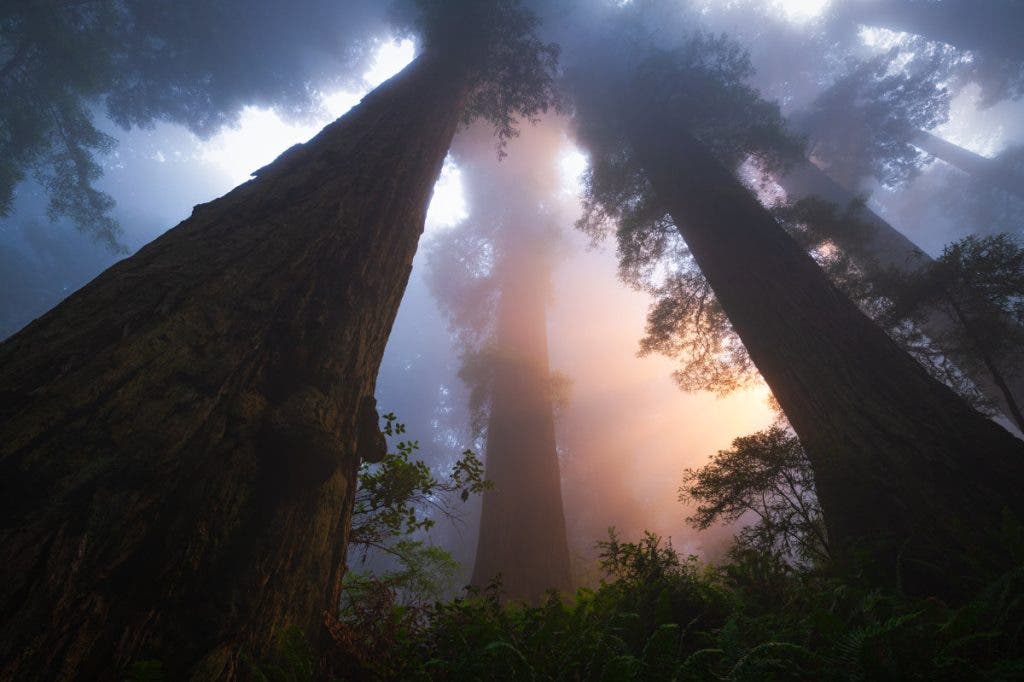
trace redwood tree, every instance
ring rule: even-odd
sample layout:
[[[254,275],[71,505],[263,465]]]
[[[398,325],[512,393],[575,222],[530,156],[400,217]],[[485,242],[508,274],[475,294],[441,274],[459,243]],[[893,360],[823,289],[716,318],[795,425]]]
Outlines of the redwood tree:
[[[1020,26],[1024,23],[1024,7],[1016,0],[993,0],[980,4],[972,0],[859,0],[845,4],[838,9],[860,23],[900,32],[907,32],[969,50],[992,54],[1008,60],[1019,62],[1024,61],[1024,46],[1019,39]]]
[[[849,38],[860,24],[915,35],[919,52],[931,51],[931,47],[921,46],[920,42],[933,42],[950,46],[961,52],[970,51],[967,60],[960,56],[953,65],[960,84],[972,82],[981,86],[980,101],[986,107],[1009,97],[1019,97],[1024,91],[1024,44],[1020,39],[1020,26],[1024,24],[1024,5],[1017,0],[988,0],[984,3],[973,0],[854,0],[833,4],[833,25]]]
[[[577,117],[594,166],[589,182],[591,214],[620,221],[620,236],[659,221],[668,213],[758,368],[809,453],[830,538],[847,567],[866,557],[865,571],[875,582],[898,584],[917,592],[956,596],[971,590],[967,569],[998,568],[1005,559],[997,530],[1004,510],[1024,519],[1024,502],[1018,492],[1024,481],[1024,444],[974,410],[931,376],[842,295],[728,167],[742,156],[719,139],[714,122],[732,139],[778,125],[777,113],[756,105],[756,96],[743,85],[749,64],[726,46],[709,53],[710,38],[701,45],[623,61],[620,84],[630,96],[606,97],[615,88],[587,77],[576,79]],[[715,106],[747,102],[732,120]]]
[[[539,601],[547,589],[571,590],[570,567],[561,490],[561,479],[555,436],[551,375],[548,360],[546,320],[546,285],[550,275],[544,241],[523,239],[523,229],[516,231],[516,244],[505,250],[500,265],[500,287],[494,343],[491,352],[490,408],[487,431],[485,478],[495,485],[484,493],[472,584],[484,587],[499,575],[503,592],[511,598]]]
[[[499,163],[494,162],[487,131],[477,127],[460,136],[453,150],[466,176],[466,194],[471,210],[470,219],[434,239],[430,251],[430,283],[463,354],[462,378],[470,389],[470,405],[475,434],[486,432],[486,478],[495,486],[484,493],[472,584],[483,588],[500,575],[503,596],[538,602],[548,589],[570,590],[570,565],[554,424],[554,384],[549,367],[546,324],[554,253],[559,248],[558,219],[550,210],[550,188],[556,184],[556,157],[563,132],[562,121],[547,119],[544,126],[532,129],[510,145],[508,156]]]
[[[857,195],[835,181],[810,161],[799,161],[776,177],[791,201],[813,198],[824,200],[847,209],[848,220],[818,222],[811,227],[848,253],[870,277],[872,273],[893,270],[905,276],[913,276],[934,265],[935,261],[898,230],[858,199]],[[1008,417],[1017,411],[1016,405],[1024,403],[1024,377],[1013,367],[1009,367],[1005,381],[982,365],[961,368],[988,400]],[[920,318],[921,330],[932,338],[942,339],[963,325],[937,306]]]
[[[791,117],[791,123],[810,138],[810,155],[776,175],[791,202],[811,197],[826,200],[845,210],[849,221],[830,221],[812,226],[855,259],[869,279],[876,279],[890,269],[911,277],[934,264],[934,260],[858,198],[860,182],[869,176],[889,185],[903,184],[917,174],[925,158],[921,151],[953,158],[949,144],[922,130],[939,124],[947,118],[949,93],[937,83],[940,75],[931,62],[893,72],[892,63],[901,53],[893,51],[860,64],[832,84],[809,108]],[[1024,402],[1024,377],[1015,376],[1014,366],[1003,368],[1010,379],[1006,382],[980,362],[961,369],[993,405],[1007,415],[1016,413],[1016,405]],[[945,339],[963,324],[938,307],[921,318],[922,331],[933,339]],[[982,165],[978,156],[972,168],[995,184],[1012,185],[1013,179],[1010,173],[996,174],[994,164]],[[954,157],[964,163],[964,154]]]
[[[919,130],[913,143],[929,154],[951,165],[983,182],[988,183],[1013,195],[1020,200],[1024,200],[1024,177],[1020,172],[1006,164],[1001,163],[1001,158],[989,158],[948,141],[924,130]]]
[[[414,63],[304,145],[295,146],[225,197],[195,208],[192,216],[133,256],[119,263],[0,347],[0,506],[0,679],[122,679],[125,666],[137,659],[157,659],[175,679],[231,680],[244,676],[243,653],[258,659],[270,650],[280,629],[294,625],[315,640],[323,617],[336,609],[358,462],[383,453],[373,396],[378,365],[405,286],[434,182],[459,121],[483,115],[505,136],[513,133],[517,111],[531,115],[547,105],[555,50],[535,39],[536,21],[512,0],[483,3],[422,3],[424,52]]]

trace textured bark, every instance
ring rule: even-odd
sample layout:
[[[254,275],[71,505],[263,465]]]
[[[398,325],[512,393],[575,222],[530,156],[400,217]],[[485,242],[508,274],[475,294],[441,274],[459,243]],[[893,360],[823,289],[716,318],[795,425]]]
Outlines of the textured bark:
[[[968,174],[1014,195],[1024,201],[1024,180],[1021,176],[1001,167],[998,160],[985,157],[941,138],[929,132],[920,130],[912,143],[929,154],[936,157]]]
[[[483,588],[500,574],[503,593],[510,598],[538,602],[548,589],[571,590],[570,569],[554,423],[547,344],[545,286],[549,273],[539,246],[532,252],[528,238],[505,251],[496,335],[497,354],[486,450],[486,478],[496,485],[483,495],[481,520],[472,583]]]
[[[944,0],[937,2],[930,0],[857,0],[844,7],[853,19],[864,24],[917,35],[964,49],[993,54],[1014,61],[1024,61],[1024,41],[1020,41],[1020,28],[1024,23],[1024,4],[1017,0]]]
[[[358,458],[382,455],[379,431],[364,426],[377,420],[372,398],[380,359],[409,274],[428,202],[466,98],[459,68],[435,58],[423,57],[365,98],[359,106],[306,143],[292,148],[244,184],[218,200],[196,207],[191,217],[126,260],[115,265],[0,347],[0,680],[122,679],[124,666],[137,659],[160,659],[170,679],[231,680],[245,676],[240,651],[260,659],[283,627],[297,626],[315,641],[323,615],[337,607]]]
[[[854,217],[859,229],[837,230],[825,235],[869,271],[874,267],[891,268],[906,274],[912,274],[933,264],[934,260],[894,227],[867,207],[861,206]],[[856,200],[856,195],[835,181],[810,161],[797,164],[777,179],[792,201],[813,197],[828,201],[842,208]],[[968,377],[1000,411],[1009,416],[1014,414],[1017,405],[1024,404],[1024,376],[1014,374],[1004,381],[996,374],[980,371],[968,371]],[[923,332],[934,338],[942,338],[960,323],[940,308],[936,308],[930,311],[923,325]]]
[[[972,587],[963,572],[1000,566],[1005,557],[996,533],[1004,508],[1024,519],[1024,443],[970,408],[949,389],[933,379],[847,299],[738,180],[690,136],[653,113],[636,128],[634,147],[655,191],[666,205],[754,362],[776,396],[809,454],[830,538],[845,563],[862,554],[875,581],[901,584],[912,591],[956,597]]]

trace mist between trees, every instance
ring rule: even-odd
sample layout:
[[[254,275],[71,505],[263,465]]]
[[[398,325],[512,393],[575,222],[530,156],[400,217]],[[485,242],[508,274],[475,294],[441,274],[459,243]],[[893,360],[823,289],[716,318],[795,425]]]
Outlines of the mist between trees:
[[[606,679],[825,678],[859,675],[1010,675],[1019,668],[1024,461],[1024,161],[1024,61],[1019,4],[995,0],[982,13],[966,0],[836,0],[821,2],[439,0],[165,3],[104,0],[17,4],[0,10],[0,277],[4,282],[0,384],[0,679],[471,679],[483,674]],[[270,142],[245,127],[262,110],[280,126],[320,126],[332,104],[358,92],[366,96],[310,139],[267,148],[270,161],[235,189],[209,163],[212,141],[236,125],[254,147]],[[415,57],[381,84],[366,82],[383,46],[401,38],[415,43]],[[777,623],[777,638],[752,622]]]

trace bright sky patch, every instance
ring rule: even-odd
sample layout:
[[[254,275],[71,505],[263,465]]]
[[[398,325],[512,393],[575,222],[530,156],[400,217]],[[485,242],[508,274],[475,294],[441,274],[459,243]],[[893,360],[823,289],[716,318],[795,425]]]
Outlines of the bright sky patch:
[[[381,44],[370,67],[362,76],[367,86],[363,92],[340,91],[322,95],[323,114],[306,125],[282,120],[274,110],[256,107],[247,107],[242,111],[238,126],[223,130],[202,146],[201,159],[219,168],[236,184],[247,180],[252,172],[274,160],[279,154],[294,144],[307,141],[328,123],[342,115],[359,102],[363,94],[398,72],[414,58],[415,46],[411,40],[385,42]]]
[[[588,157],[577,146],[567,142],[558,158],[558,167],[563,193],[575,196],[581,194],[583,189],[583,177],[589,163]]]
[[[783,12],[788,20],[796,23],[800,23],[811,20],[821,14],[829,4],[831,0],[774,0],[773,4]]]
[[[382,42],[370,67],[363,75],[366,86],[364,92],[338,91],[322,96],[323,115],[306,125],[283,120],[274,110],[256,107],[247,107],[242,111],[238,125],[220,132],[201,147],[200,158],[218,168],[229,177],[233,184],[245,182],[255,170],[270,163],[285,150],[295,144],[307,141],[321,130],[325,125],[341,116],[358,103],[364,94],[405,67],[415,57],[415,46],[412,40]],[[447,227],[453,225],[468,217],[460,170],[449,157],[444,164],[427,216],[427,228]]]

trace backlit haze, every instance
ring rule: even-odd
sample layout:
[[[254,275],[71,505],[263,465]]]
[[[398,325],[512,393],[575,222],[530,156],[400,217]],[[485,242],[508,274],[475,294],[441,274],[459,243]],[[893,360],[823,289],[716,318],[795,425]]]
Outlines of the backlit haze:
[[[556,166],[549,199],[564,225],[548,311],[550,365],[571,380],[567,405],[559,411],[557,427],[569,541],[578,577],[590,576],[594,543],[614,524],[625,538],[634,538],[646,529],[671,537],[677,550],[712,557],[723,550],[732,530],[715,528],[699,534],[684,523],[689,511],[677,498],[684,468],[701,466],[716,450],[728,447],[733,439],[766,428],[775,418],[763,384],[722,397],[681,391],[671,376],[678,361],[656,355],[636,357],[650,298],[618,281],[614,239],[596,245],[574,228],[587,161],[563,119],[552,119],[558,134],[532,135],[527,131],[508,145],[509,164],[523,158],[548,160]],[[383,35],[358,88],[320,93],[320,110],[298,121],[271,109],[246,106],[235,124],[203,140],[177,124],[127,132],[107,122],[106,129],[119,140],[98,186],[117,200],[116,218],[124,225],[126,246],[133,252],[187,216],[195,205],[221,196],[292,145],[303,142],[354,106],[364,94],[403,68],[415,57],[416,44]],[[481,452],[482,443],[470,435],[466,390],[458,376],[459,356],[445,320],[426,284],[424,257],[432,240],[465,220],[486,216],[486,207],[472,206],[464,192],[465,173],[450,154],[435,188],[424,233],[378,380],[380,412],[394,412],[422,445],[421,455],[441,472],[466,446]],[[7,337],[113,263],[117,258],[65,224],[50,224],[39,190],[21,189],[12,219],[0,223],[0,240],[20,265],[3,276],[9,282],[0,335]],[[757,73],[751,81],[767,97],[774,99],[784,84],[789,99],[779,103],[786,116],[806,105],[831,81],[819,71],[795,74],[783,83],[777,75],[789,73],[788,53],[749,26],[749,7],[765,8],[784,30],[811,32],[839,0],[693,0],[691,9],[714,30],[730,32],[750,49]],[[960,177],[945,163],[933,162],[903,188],[873,186],[868,204],[931,254],[972,231],[935,199]],[[932,132],[989,158],[1024,139],[1024,121],[1019,100],[982,107],[978,87],[967,86],[953,96],[948,119]],[[438,524],[431,536],[468,567],[473,557],[478,500],[466,504],[463,525]],[[862,56],[882,53],[907,41],[907,35],[864,27],[852,49]],[[509,196],[517,196],[517,187],[506,187]]]

